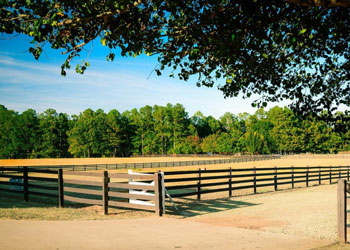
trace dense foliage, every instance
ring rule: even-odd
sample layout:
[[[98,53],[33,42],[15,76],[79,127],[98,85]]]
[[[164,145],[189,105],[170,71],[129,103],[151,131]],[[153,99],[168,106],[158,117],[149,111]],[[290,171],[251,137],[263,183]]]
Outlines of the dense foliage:
[[[199,111],[190,117],[183,106],[179,104],[173,105],[169,104],[165,106],[148,106],[121,113],[114,109],[107,113],[100,109],[96,111],[88,109],[78,115],[71,116],[48,109],[40,114],[31,109],[20,114],[0,104],[0,158],[32,158],[55,157],[110,157],[149,154],[175,154],[212,153],[229,154],[247,152],[255,154],[286,153],[314,152],[319,153],[332,153],[350,150],[350,115],[338,113],[337,124],[328,124],[324,121],[310,117],[301,119],[288,108],[275,107],[267,111],[260,109],[253,115],[246,113],[235,115],[227,112],[219,119],[209,116],[205,116]]]
[[[107,60],[112,60],[117,56],[137,56],[143,53],[158,56],[159,65],[156,69],[157,74],[161,74],[166,67],[171,69],[170,77],[177,75],[179,79],[186,80],[193,76],[198,77],[197,85],[213,86],[219,80],[224,81],[218,86],[227,97],[236,96],[241,93],[245,98],[255,94],[261,97],[252,104],[266,106],[268,101],[292,100],[292,105],[297,111],[320,113],[324,108],[330,113],[335,110],[340,103],[350,106],[350,31],[350,0],[321,1],[317,0],[231,0],[213,1],[202,0],[188,1],[137,0],[105,1],[95,0],[25,1],[5,0],[0,4],[0,32],[11,34],[21,33],[32,37],[33,44],[29,51],[35,58],[39,58],[46,43],[53,49],[58,49],[68,56],[62,67],[62,74],[66,75],[66,69],[71,67],[71,59],[84,54],[84,49],[97,39],[106,47]],[[90,64],[85,58],[76,68],[77,73],[83,73]]]

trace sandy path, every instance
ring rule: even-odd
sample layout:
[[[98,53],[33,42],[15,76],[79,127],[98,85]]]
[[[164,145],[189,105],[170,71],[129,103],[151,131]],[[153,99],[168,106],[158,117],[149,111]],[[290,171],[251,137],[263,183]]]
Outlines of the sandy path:
[[[253,195],[238,197],[233,197],[229,200],[246,202],[254,205],[248,206],[188,218],[188,220],[205,223],[212,225],[219,225],[229,227],[236,227],[252,229],[285,234],[311,237],[317,239],[323,239],[333,241],[337,241],[337,230],[336,225],[337,221],[336,212],[337,206],[336,185],[323,185],[312,187]]]
[[[298,236],[293,236],[282,234],[215,225],[186,220],[167,218],[149,217],[140,219],[97,221],[0,221],[0,249],[7,249],[116,249],[120,250],[127,249],[199,249],[203,250],[222,249],[302,249],[308,249],[329,244],[331,242]]]

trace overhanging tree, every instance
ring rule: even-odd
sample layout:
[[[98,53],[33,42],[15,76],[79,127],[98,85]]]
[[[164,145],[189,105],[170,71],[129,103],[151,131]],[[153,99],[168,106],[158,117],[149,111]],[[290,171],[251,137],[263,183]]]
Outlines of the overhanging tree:
[[[113,60],[117,50],[123,56],[137,56],[143,53],[158,56],[159,64],[155,69],[158,75],[168,66],[172,71],[169,76],[177,75],[179,79],[187,80],[192,76],[198,77],[197,84],[212,87],[219,80],[218,88],[223,91],[225,98],[242,94],[245,99],[255,93],[261,97],[254,101],[253,105],[264,106],[271,101],[292,100],[292,106],[302,112],[312,111],[316,113],[324,109],[332,111],[340,104],[350,105],[350,61],[350,0],[233,0],[211,1],[204,0],[186,1],[150,1],[144,0],[98,1],[94,0],[56,1],[12,1],[8,0],[1,3],[0,14],[1,21],[0,32],[11,33],[22,33],[32,37],[34,46],[28,49],[38,59],[46,42],[54,49],[60,49],[68,56],[62,67],[62,74],[66,75],[66,69],[71,67],[71,60],[82,53],[83,49],[95,39],[100,39],[101,43],[110,49],[106,60]],[[76,66],[77,73],[82,73],[90,65],[86,60]]]

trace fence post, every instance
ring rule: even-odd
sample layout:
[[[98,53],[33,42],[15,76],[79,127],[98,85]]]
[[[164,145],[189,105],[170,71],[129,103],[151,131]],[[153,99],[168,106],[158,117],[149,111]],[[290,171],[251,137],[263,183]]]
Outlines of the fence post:
[[[306,179],[306,187],[310,186],[309,185],[309,166],[307,166]]]
[[[330,166],[329,170],[330,168],[329,175],[329,184],[333,183],[332,182],[332,170]]]
[[[201,200],[201,168],[199,168],[198,171],[198,175],[197,190],[197,200]]]
[[[229,183],[229,197],[233,196],[232,195],[232,167],[230,167],[229,174],[230,172]]]
[[[155,194],[156,198],[155,205],[155,211],[158,216],[162,216],[165,211],[164,202],[164,176],[162,172],[157,172],[154,174],[155,188]]]
[[[108,171],[104,171],[103,174],[103,184],[102,188],[103,198],[103,207],[104,215],[107,215],[108,213],[108,198],[109,200],[108,193],[109,189],[108,185],[109,181],[108,175]]]
[[[292,181],[292,188],[294,188],[294,166],[292,166],[292,177],[291,175]]]
[[[253,186],[254,194],[258,193],[257,192],[256,183],[256,168],[254,165],[253,170],[253,175],[254,173],[253,180],[253,184],[254,188]]]
[[[321,167],[319,167],[319,185],[321,185]]]
[[[28,201],[29,197],[28,179],[28,169],[27,167],[23,167],[23,187],[24,201]]]
[[[275,165],[275,169],[274,182],[274,189],[276,192],[278,188],[277,179],[277,168]]]
[[[347,179],[349,182],[349,166],[347,166]]]
[[[346,243],[347,241],[347,233],[346,226],[347,216],[346,212],[347,208],[346,195],[347,184],[345,180],[340,179],[338,182],[337,189],[337,216],[338,234],[338,238],[340,243]]]
[[[64,190],[63,175],[63,171],[61,167],[58,171],[58,206],[61,208],[65,207],[64,206]]]

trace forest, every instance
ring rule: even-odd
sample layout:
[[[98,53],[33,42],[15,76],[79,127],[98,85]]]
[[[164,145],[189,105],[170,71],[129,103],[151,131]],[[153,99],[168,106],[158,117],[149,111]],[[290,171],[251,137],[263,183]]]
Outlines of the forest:
[[[37,113],[34,109],[29,109],[21,113],[7,109],[4,105],[0,105],[0,158],[4,159],[25,158],[55,158],[78,157],[126,157],[134,155],[163,154],[225,154],[248,153],[252,154],[291,153],[334,153],[350,150],[350,114],[338,112],[333,122],[313,117],[301,117],[297,115],[289,108],[276,106],[268,110],[258,109],[254,114],[242,113],[237,115],[227,112],[218,119],[211,116],[205,116],[199,111],[190,117],[183,104],[168,104],[164,106],[146,106],[121,113],[116,108],[106,113],[100,109],[96,110],[88,109],[77,115],[69,115],[65,113],[59,113],[53,109],[48,109],[41,113]]]

